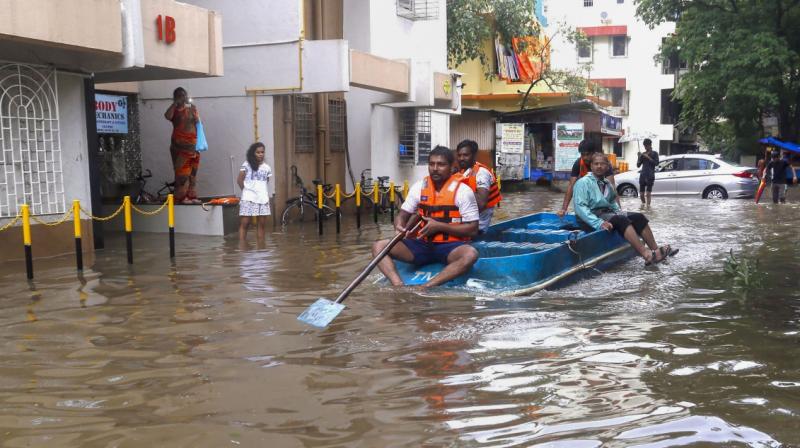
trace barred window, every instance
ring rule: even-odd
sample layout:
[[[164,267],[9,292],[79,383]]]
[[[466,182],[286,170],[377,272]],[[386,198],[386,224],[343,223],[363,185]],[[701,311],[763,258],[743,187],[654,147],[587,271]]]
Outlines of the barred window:
[[[308,95],[294,95],[294,113],[293,117],[294,121],[295,152],[302,153],[314,152],[315,148],[314,118],[313,111],[313,98]]]
[[[428,159],[431,149],[431,111],[428,109],[405,108],[400,109],[399,132],[399,157],[400,163],[424,165],[428,163]]]
[[[397,0],[397,15],[410,20],[434,20],[438,19],[439,13],[439,5],[437,0]]]
[[[331,152],[343,152],[346,148],[346,101],[337,99],[331,99],[328,101],[329,115],[329,145]]]

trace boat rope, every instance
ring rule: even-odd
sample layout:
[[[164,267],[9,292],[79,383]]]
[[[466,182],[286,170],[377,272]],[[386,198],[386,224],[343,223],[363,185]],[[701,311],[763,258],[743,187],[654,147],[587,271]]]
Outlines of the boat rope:
[[[575,247],[577,244],[578,237],[580,232],[578,231],[571,231],[568,238],[564,243],[569,250],[573,253],[578,256],[579,264],[583,270],[589,269],[588,268],[583,261],[581,253],[576,250]],[[603,275],[603,272],[594,266],[591,268],[599,273]]]

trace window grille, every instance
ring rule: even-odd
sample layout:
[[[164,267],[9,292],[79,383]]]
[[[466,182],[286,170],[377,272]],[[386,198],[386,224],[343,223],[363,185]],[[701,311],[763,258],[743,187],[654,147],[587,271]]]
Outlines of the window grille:
[[[584,0],[583,2],[583,6],[586,7],[592,7],[593,5],[593,0]]]
[[[331,152],[343,152],[346,148],[346,104],[344,100],[332,99],[328,101],[329,113],[329,144]]]
[[[420,20],[434,20],[438,19],[439,13],[439,4],[437,0],[397,0],[397,15],[404,18],[415,21]]]
[[[54,69],[40,68],[27,65],[0,63],[0,168],[0,217],[12,217],[17,215],[22,204],[29,204],[33,215],[61,214],[65,212],[65,200],[60,139],[57,82],[57,74]]]
[[[407,164],[415,164],[424,165],[428,163],[428,157],[431,150],[431,111],[428,109],[405,108],[400,110],[399,141],[399,157],[400,163]]]
[[[305,153],[314,152],[315,148],[314,118],[313,111],[313,97],[306,95],[294,95],[294,113],[293,117],[294,121],[295,152],[300,153]]]

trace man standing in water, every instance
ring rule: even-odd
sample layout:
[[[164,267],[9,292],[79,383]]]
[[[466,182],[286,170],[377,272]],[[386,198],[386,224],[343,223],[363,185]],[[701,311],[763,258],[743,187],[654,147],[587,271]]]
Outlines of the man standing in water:
[[[764,174],[771,185],[773,203],[777,204],[786,202],[786,193],[788,185],[788,170],[791,169],[793,179],[791,183],[797,183],[797,174],[794,167],[788,161],[781,157],[779,149],[773,149],[772,154],[772,160],[766,166]]]
[[[470,140],[464,140],[457,145],[456,155],[461,175],[464,177],[464,182],[470,187],[475,194],[480,214],[479,223],[479,233],[485,233],[490,225],[495,208],[500,202],[502,198],[494,175],[488,167],[476,161],[477,152],[479,148],[477,142]]]
[[[640,186],[639,193],[642,204],[650,205],[653,185],[655,180],[655,169],[659,162],[659,157],[658,153],[652,150],[652,139],[646,138],[643,142],[646,151],[638,154],[637,167],[641,167],[639,182]]]
[[[615,231],[626,239],[645,261],[645,266],[658,263],[668,256],[673,256],[678,253],[679,249],[674,249],[667,245],[659,247],[650,228],[648,219],[640,213],[622,211],[615,201],[617,195],[615,189],[605,177],[609,163],[607,157],[603,154],[594,154],[591,163],[591,172],[577,181],[575,185],[574,207],[579,223],[584,230],[590,232],[602,229],[610,232]],[[646,246],[640,241],[639,236],[645,241]]]
[[[176,202],[184,204],[200,204],[201,202],[197,197],[195,189],[196,185],[196,175],[199,168],[200,153],[196,151],[198,114],[196,107],[188,101],[188,96],[185,89],[178,87],[173,91],[173,102],[164,114],[165,118],[171,122],[173,127],[170,150],[175,175],[174,180],[175,189],[174,196]]]
[[[395,221],[395,228],[399,233],[411,227],[416,220],[411,217],[416,214],[424,223],[416,235],[410,235],[395,245],[389,253],[377,266],[394,286],[402,286],[403,282],[392,259],[396,259],[419,266],[435,263],[446,264],[445,268],[425,284],[423,288],[438,286],[467,272],[478,258],[477,250],[466,243],[478,233],[479,212],[475,196],[468,186],[464,185],[460,174],[452,174],[451,170],[454,163],[454,157],[451,150],[442,146],[438,146],[431,151],[428,161],[429,176],[413,185]],[[388,245],[389,240],[380,240],[373,244],[373,257]]]

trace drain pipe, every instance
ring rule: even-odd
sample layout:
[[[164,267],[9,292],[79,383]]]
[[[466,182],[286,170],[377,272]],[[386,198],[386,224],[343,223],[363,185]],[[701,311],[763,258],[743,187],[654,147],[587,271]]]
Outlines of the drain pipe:
[[[324,182],[327,182],[326,173],[326,165],[331,162],[327,158],[327,148],[328,144],[327,133],[327,94],[320,93],[316,95],[317,137],[317,177]],[[313,19],[313,39],[319,40],[324,38],[322,0],[314,0]]]

